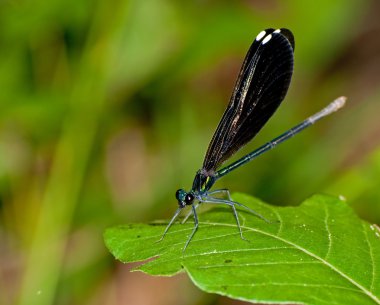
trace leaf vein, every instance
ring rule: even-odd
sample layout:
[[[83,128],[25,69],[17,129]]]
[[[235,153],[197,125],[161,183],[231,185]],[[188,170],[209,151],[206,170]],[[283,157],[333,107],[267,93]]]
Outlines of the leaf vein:
[[[239,284],[229,284],[225,286],[232,287],[249,287],[256,286],[254,287],[265,286],[271,286],[269,285],[278,286],[293,286],[311,288],[332,288],[337,289],[346,290],[358,293],[365,294],[362,290],[336,285],[322,284],[318,284],[298,283],[293,283],[273,282],[267,282],[263,283],[259,283]],[[219,287],[216,284],[215,287]]]
[[[276,216],[277,218],[279,223],[279,227],[276,233],[276,234],[278,237],[281,233],[283,228],[283,224],[281,216],[277,210],[272,207],[270,207],[273,212]]]
[[[253,263],[233,264],[227,264],[209,265],[197,266],[198,269],[208,269],[226,267],[239,267],[256,266],[275,265],[293,265],[312,264],[321,264],[321,262],[311,261],[304,261],[302,262],[298,261],[292,262],[288,262],[284,261],[286,262],[259,262]]]
[[[324,206],[325,214],[324,222],[326,231],[327,232],[328,242],[328,246],[326,254],[324,258],[324,260],[328,260],[327,259],[330,254],[332,246],[332,236],[329,227],[328,223],[329,215],[328,210],[326,206]]]
[[[362,226],[364,235],[365,235],[365,239],[368,246],[370,258],[371,258],[371,265],[372,269],[371,278],[370,291],[373,291],[374,289],[375,280],[376,276],[375,271],[375,263],[372,246],[371,245],[368,236],[368,234],[363,222]]]

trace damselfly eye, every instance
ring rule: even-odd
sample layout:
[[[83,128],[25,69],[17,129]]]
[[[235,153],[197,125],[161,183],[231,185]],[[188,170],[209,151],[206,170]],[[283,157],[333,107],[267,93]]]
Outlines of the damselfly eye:
[[[194,199],[194,195],[192,194],[187,194],[185,198],[185,203],[188,205],[192,204]]]
[[[177,200],[179,199],[181,192],[180,188],[179,190],[176,191],[175,196]]]
[[[185,190],[181,189],[178,189],[176,192],[175,196],[178,201],[182,201],[184,200],[187,193],[186,194]]]

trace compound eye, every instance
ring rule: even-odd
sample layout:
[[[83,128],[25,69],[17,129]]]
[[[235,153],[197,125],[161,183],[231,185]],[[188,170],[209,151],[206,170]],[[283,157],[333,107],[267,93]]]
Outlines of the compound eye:
[[[181,191],[180,188],[179,190],[176,191],[175,196],[178,201]]]
[[[185,203],[188,205],[192,204],[194,199],[194,195],[192,194],[187,194],[185,198]]]
[[[179,201],[183,201],[186,194],[186,193],[183,189],[179,189],[177,190],[175,195],[177,200]]]

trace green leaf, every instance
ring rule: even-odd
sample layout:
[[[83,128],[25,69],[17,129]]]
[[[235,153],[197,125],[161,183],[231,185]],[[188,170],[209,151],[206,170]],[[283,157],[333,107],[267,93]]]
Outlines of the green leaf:
[[[239,215],[246,241],[240,238],[233,215],[228,207],[219,206],[199,215],[200,224],[198,230],[186,251],[182,252],[183,247],[193,227],[192,221],[182,224],[174,224],[163,241],[156,243],[162,234],[167,223],[133,224],[106,229],[104,237],[107,247],[118,260],[126,263],[146,260],[153,257],[154,259],[144,263],[135,269],[153,275],[161,275],[170,276],[182,271],[186,271],[194,283],[202,290],[252,302],[269,303],[336,304],[380,304],[380,235],[378,227],[360,220],[346,203],[334,197],[316,195],[308,199],[298,207],[274,207],[242,194],[235,194],[234,199],[247,205],[273,221],[269,224],[240,209]]]

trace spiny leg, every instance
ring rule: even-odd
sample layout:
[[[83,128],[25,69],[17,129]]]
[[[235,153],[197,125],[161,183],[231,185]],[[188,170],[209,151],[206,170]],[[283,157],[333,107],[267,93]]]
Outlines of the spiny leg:
[[[159,242],[162,241],[166,234],[169,229],[175,220],[178,216],[182,209],[183,208],[178,208],[170,221],[165,230],[161,238],[155,242]]]
[[[234,204],[231,204],[232,209],[236,220],[237,224],[240,234],[240,235],[242,239],[247,241],[247,239],[243,236],[240,224],[238,215]]]
[[[219,189],[209,192],[208,191],[208,195],[210,195],[222,193],[226,194],[228,199],[231,201],[232,201],[230,194],[229,189],[228,189],[224,188],[226,189]]]
[[[233,211],[235,219],[236,219],[237,224],[240,234],[241,238],[244,240],[246,240],[243,236],[239,220],[237,212],[235,207],[233,203],[228,205],[232,206],[231,207]],[[219,189],[212,191],[207,194],[210,195],[222,193],[226,194],[228,200],[232,202],[232,201],[229,190],[227,189]]]
[[[234,204],[244,208],[250,212],[252,214],[268,223],[272,223],[273,222],[269,220],[257,212],[242,204],[241,203],[230,200],[230,202]]]
[[[260,214],[241,203],[233,201],[231,198],[230,191],[227,189],[218,189],[208,193],[208,195],[223,193],[227,195],[228,199],[229,202],[234,205],[237,205],[244,208],[257,217],[263,220],[268,223],[270,223],[272,222]],[[228,204],[226,200],[211,197],[212,200],[218,200],[223,203]]]
[[[198,218],[196,212],[195,206],[193,204],[192,206],[192,210],[194,217],[194,228],[187,241],[183,249],[183,253],[185,251],[190,242],[198,228]]]
[[[190,217],[193,212],[192,209],[191,209],[182,221],[181,224],[187,223],[186,222],[189,217]],[[197,209],[199,205],[200,204],[196,204],[195,207],[195,209]]]
[[[233,201],[229,201],[217,198],[209,197],[207,197],[207,200],[202,201],[206,203],[221,204],[225,204],[231,206],[239,231],[240,235],[243,240],[247,240],[248,239],[244,238],[240,224],[240,223],[236,209]],[[216,193],[214,192],[216,191],[212,192],[210,193]]]

